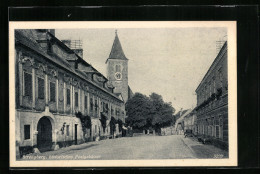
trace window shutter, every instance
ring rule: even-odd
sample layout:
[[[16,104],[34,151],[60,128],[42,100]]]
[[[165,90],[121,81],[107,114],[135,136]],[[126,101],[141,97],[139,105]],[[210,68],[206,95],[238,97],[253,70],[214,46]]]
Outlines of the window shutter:
[[[24,72],[24,94],[25,96],[29,96],[31,99],[32,95],[32,75],[28,73]]]

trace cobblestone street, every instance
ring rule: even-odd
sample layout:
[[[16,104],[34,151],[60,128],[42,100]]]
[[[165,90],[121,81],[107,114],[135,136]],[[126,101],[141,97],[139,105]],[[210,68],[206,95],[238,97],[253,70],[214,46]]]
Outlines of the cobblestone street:
[[[109,160],[150,159],[179,159],[202,158],[213,158],[214,153],[219,154],[224,154],[220,149],[214,148],[208,145],[203,145],[198,142],[192,140],[188,138],[184,138],[182,135],[160,136],[154,136],[150,136],[128,137],[119,138],[115,139],[109,139],[96,142],[91,142],[79,145],[75,145],[54,151],[45,152],[40,154],[34,154],[25,156],[22,160],[28,160],[32,159],[35,160],[39,159],[52,160],[62,159],[60,160],[68,159],[89,160],[93,159],[100,160]]]

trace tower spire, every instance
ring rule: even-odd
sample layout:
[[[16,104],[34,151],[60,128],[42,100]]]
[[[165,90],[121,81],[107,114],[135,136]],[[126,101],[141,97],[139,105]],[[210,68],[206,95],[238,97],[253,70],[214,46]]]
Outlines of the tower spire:
[[[115,37],[112,47],[110,54],[108,59],[115,59],[128,60],[125,55],[122,48],[121,44],[119,40],[117,28],[115,31]]]

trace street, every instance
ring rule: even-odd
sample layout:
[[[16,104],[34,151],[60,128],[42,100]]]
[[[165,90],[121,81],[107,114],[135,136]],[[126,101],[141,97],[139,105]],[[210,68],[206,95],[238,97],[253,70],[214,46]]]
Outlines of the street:
[[[211,148],[208,147],[199,143],[183,137],[183,135],[159,136],[155,136],[149,135],[151,136],[125,137],[114,139],[109,139],[96,142],[92,142],[86,143],[79,145],[75,145],[57,150],[58,151],[50,151],[39,154],[33,154],[25,156],[22,160],[42,160],[40,159],[49,160],[62,160],[66,159],[81,160],[89,160],[93,159],[98,160],[119,160],[152,159],[180,159],[203,158],[213,158],[213,153],[219,154],[223,154],[220,149],[210,152]],[[208,148],[207,155],[201,154]],[[193,149],[193,146],[197,148]]]

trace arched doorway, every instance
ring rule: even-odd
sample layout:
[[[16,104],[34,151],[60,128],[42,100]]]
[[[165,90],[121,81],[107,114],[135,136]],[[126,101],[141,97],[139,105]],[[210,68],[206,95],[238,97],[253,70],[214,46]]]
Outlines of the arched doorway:
[[[52,144],[52,125],[50,119],[46,117],[42,117],[39,121],[37,127],[38,134],[37,135],[37,146],[40,151],[41,152],[42,152],[46,151],[51,150]]]

